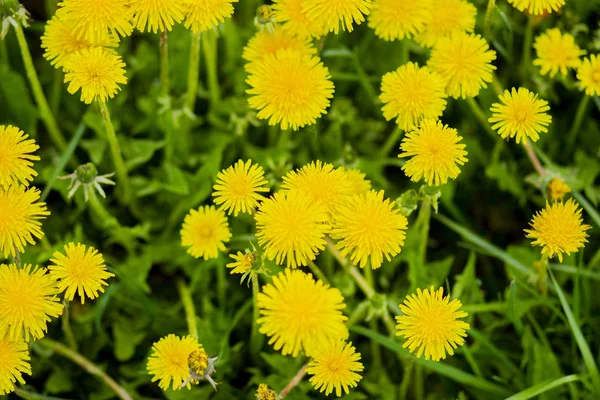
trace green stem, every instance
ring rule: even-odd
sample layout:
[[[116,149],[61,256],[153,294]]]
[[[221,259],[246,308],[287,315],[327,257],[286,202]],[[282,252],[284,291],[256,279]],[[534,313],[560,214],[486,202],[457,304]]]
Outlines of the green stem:
[[[208,86],[211,103],[211,105],[214,109],[220,102],[221,95],[220,90],[217,65],[218,60],[217,47],[217,37],[213,34],[206,34],[202,36],[203,50],[206,62]]]
[[[64,332],[69,346],[73,351],[78,351],[78,347],[70,322],[70,317],[69,306],[70,302],[65,298],[63,301],[64,308],[63,309],[63,314],[61,320],[63,332]]]
[[[567,141],[566,154],[571,154],[572,151],[579,133],[581,129],[588,106],[591,97],[584,94],[580,102],[576,112],[575,121],[572,126],[567,135]]]
[[[415,367],[415,399],[418,400],[423,400],[424,398],[424,386],[423,371],[423,367],[419,364],[418,363]]]
[[[400,386],[400,400],[404,400],[408,399],[408,390],[410,386],[412,372],[415,362],[415,357],[409,357],[406,364],[404,368],[403,374]]]
[[[259,309],[258,305],[259,283],[259,278],[257,274],[253,274],[251,279],[252,281],[253,305],[253,312],[252,329],[251,333],[250,342],[251,349],[253,353],[259,353],[261,345],[260,340],[259,329],[257,321],[260,317]]]
[[[92,211],[96,218],[99,222],[101,228],[106,230],[120,227],[117,219],[105,208],[98,198],[95,190],[90,190],[89,202],[88,203]]]
[[[522,60],[522,80],[524,83],[527,79],[527,74],[530,67],[531,61],[531,50],[532,44],[535,15],[531,14],[528,19],[528,21],[525,33]]]
[[[485,38],[489,38],[490,30],[492,19],[493,13],[495,8],[496,0],[489,0],[488,3],[485,16],[484,25],[484,30],[483,30]]]
[[[185,313],[189,334],[196,339],[198,339],[198,332],[197,325],[195,308],[193,300],[191,296],[189,289],[183,280],[178,280],[177,283],[178,290],[181,298]]]
[[[400,126],[396,126],[392,133],[389,135],[384,145],[381,149],[380,155],[383,158],[387,157],[390,152],[394,149],[403,132],[399,127]]]
[[[502,83],[495,72],[493,73],[492,88],[495,94],[499,97],[503,94],[505,90]]]
[[[529,140],[525,138],[524,145],[525,149],[528,156],[537,173],[541,176],[545,175],[545,170],[540,161],[535,153]]]
[[[67,143],[61,132],[48,104],[39,80],[23,30],[21,24],[17,22],[15,29],[28,80],[31,86],[32,92],[39,110],[40,116],[43,121],[54,144],[62,151],[66,150]]]
[[[15,386],[15,388],[14,393],[19,397],[26,400],[67,400],[67,399],[48,396],[43,395],[36,393],[29,392]]]
[[[198,83],[199,77],[201,33],[192,33],[192,37],[190,53],[190,59],[188,73],[188,88],[186,98],[186,106],[190,112],[194,112],[198,89]]]
[[[168,97],[170,93],[170,79],[169,64],[168,41],[168,34],[166,30],[160,33],[160,55],[161,61],[160,65],[161,87],[161,92],[162,96]]]
[[[19,249],[15,246],[14,251],[15,251],[15,255],[13,257],[13,261],[19,270],[21,267],[21,262]]]
[[[105,102],[98,101],[101,113],[105,124],[107,136],[115,170],[118,180],[117,184],[122,188],[125,205],[129,203],[131,199],[131,189],[127,171],[121,152],[119,144],[111,119],[110,114]]]
[[[44,338],[38,342],[62,356],[67,358],[84,369],[86,371],[92,375],[97,377],[104,383],[122,400],[131,400],[133,399],[129,393],[114,380],[96,365],[76,351],[72,350],[60,343],[47,338]]]
[[[368,299],[371,299],[376,293],[374,289],[369,284],[358,269],[354,266],[349,267],[349,273],[359,287],[363,292]]]
[[[289,394],[289,392],[301,382],[303,378],[306,374],[306,371],[308,367],[308,364],[304,364],[301,368],[288,384],[279,394],[278,399],[282,399]]]
[[[499,137],[495,134],[490,125],[487,118],[485,113],[481,107],[474,98],[466,98],[466,101],[474,115],[480,124],[483,129],[495,140]]]
[[[404,65],[410,61],[410,41],[411,40],[406,37],[404,39],[400,41],[400,65]]]
[[[427,247],[429,238],[429,234],[431,215],[431,205],[428,200],[424,200],[421,205],[418,217],[417,217],[419,225],[421,229],[421,237],[419,249],[419,258],[422,266],[424,266],[426,262]]]
[[[308,260],[308,266],[313,274],[324,283],[328,284],[329,283],[327,278],[320,268],[312,261]]]

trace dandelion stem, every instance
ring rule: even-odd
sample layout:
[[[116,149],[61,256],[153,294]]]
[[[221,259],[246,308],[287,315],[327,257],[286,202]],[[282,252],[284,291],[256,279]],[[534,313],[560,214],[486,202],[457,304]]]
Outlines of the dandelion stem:
[[[21,262],[19,249],[15,246],[14,248],[15,254],[13,257],[13,260],[17,267],[18,268],[20,269],[21,267]]]
[[[119,144],[111,119],[110,114],[105,102],[98,101],[101,113],[105,124],[107,137],[116,174],[118,179],[118,183],[121,188],[123,195],[125,204],[128,204],[131,199],[130,197],[131,189],[129,182],[127,170],[122,156]]]
[[[380,153],[382,158],[386,158],[392,150],[396,145],[399,139],[402,135],[402,131],[397,124],[395,128],[393,131],[388,137],[384,145],[381,149],[381,153]]]
[[[260,317],[258,303],[259,283],[259,279],[258,274],[253,274],[251,279],[252,281],[253,305],[253,311],[252,330],[250,340],[251,351],[257,354],[260,350],[261,345],[258,325],[257,321]]]
[[[102,229],[109,229],[119,227],[119,223],[117,219],[111,215],[111,214],[101,203],[98,198],[95,190],[91,190],[88,204],[89,204],[98,221],[100,221]]]
[[[571,153],[576,142],[577,137],[581,129],[582,125],[588,106],[590,100],[590,96],[583,95],[576,112],[575,120],[567,136],[567,141],[566,154],[571,154]]]
[[[330,252],[343,267],[346,268],[351,277],[355,280],[356,283],[363,292],[368,299],[370,299],[377,293],[374,289],[367,281],[361,273],[356,267],[352,265],[348,268],[349,263],[347,259],[340,254],[333,243],[329,238],[326,238],[328,249]]]
[[[161,84],[161,92],[162,96],[168,97],[170,93],[170,78],[169,63],[168,40],[168,34],[166,30],[160,33],[160,52],[161,62],[160,66]]]
[[[177,280],[177,285],[185,312],[186,320],[188,326],[189,334],[196,339],[198,339],[198,333],[195,308],[191,293],[183,280]]]
[[[308,260],[308,265],[311,271],[316,277],[322,281],[327,284],[329,283],[327,278],[320,268],[312,261]]]
[[[406,362],[408,363],[404,367],[402,379],[400,385],[400,400],[406,400],[408,397],[408,390],[410,385],[412,372],[415,361],[415,357],[409,357]]]
[[[488,3],[485,16],[484,25],[484,38],[489,39],[492,18],[496,3],[496,0],[489,0]]]
[[[65,298],[63,301],[64,308],[63,309],[63,314],[61,320],[62,328],[67,340],[67,342],[70,348],[75,351],[78,351],[78,346],[71,326],[70,319],[70,313],[69,308],[70,302]]]
[[[289,392],[301,382],[303,378],[306,374],[306,371],[308,367],[308,364],[304,364],[298,372],[292,379],[288,384],[279,394],[279,398],[282,399],[289,394]]]
[[[409,39],[406,37],[400,41],[400,65],[404,65],[410,61],[410,44]]]
[[[213,110],[220,102],[221,95],[220,92],[220,88],[218,78],[218,73],[217,64],[218,60],[217,47],[217,39],[214,33],[210,35],[206,34],[202,36],[202,40],[203,50],[206,62],[208,86],[211,103]]]
[[[130,394],[114,380],[96,365],[76,351],[72,350],[60,343],[47,338],[40,340],[39,343],[52,350],[60,355],[69,359],[92,375],[97,377],[101,380],[122,400],[133,400]]]
[[[21,24],[17,22],[15,29],[26,73],[28,79],[37,105],[40,113],[40,117],[43,121],[54,144],[62,151],[66,150],[67,143],[61,132],[49,106],[40,83],[39,78],[35,69],[29,48]]]
[[[192,33],[192,37],[190,53],[190,58],[188,74],[188,88],[186,98],[186,106],[192,114],[194,112],[198,89],[199,74],[201,33]]]
[[[528,156],[532,164],[539,175],[542,176],[545,174],[545,170],[540,161],[535,153],[529,140],[525,139],[524,144],[525,149]]]
[[[47,396],[37,393],[33,393],[22,389],[16,386],[15,385],[14,393],[19,397],[26,400],[66,400],[66,399],[55,397]]]
[[[494,140],[497,139],[497,135],[493,131],[487,120],[485,113],[481,107],[474,98],[467,98],[466,101],[474,115],[482,127]]]
[[[531,49],[532,45],[533,33],[535,19],[535,15],[531,14],[528,19],[528,21],[525,33],[522,60],[522,81],[525,82],[527,78],[527,74],[530,67],[531,61]]]
[[[431,217],[431,205],[429,200],[424,200],[421,204],[418,217],[418,225],[421,229],[421,239],[419,249],[419,258],[422,266],[424,266],[426,262],[427,247],[429,238],[430,223]]]

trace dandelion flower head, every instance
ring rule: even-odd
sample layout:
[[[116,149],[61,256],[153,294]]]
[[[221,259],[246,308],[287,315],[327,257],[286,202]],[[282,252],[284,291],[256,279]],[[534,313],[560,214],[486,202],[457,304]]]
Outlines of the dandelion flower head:
[[[434,47],[427,65],[441,76],[446,84],[446,90],[448,95],[456,99],[460,97],[467,98],[477,96],[481,88],[486,88],[488,83],[493,81],[493,72],[496,68],[492,63],[496,58],[496,52],[490,49],[488,43],[479,35],[458,32],[449,37],[441,38]]]
[[[451,128],[439,121],[424,120],[422,124],[407,134],[402,141],[401,147],[402,153],[397,157],[412,157],[401,167],[414,183],[424,178],[427,185],[436,186],[446,183],[449,178],[454,179],[461,173],[459,166],[467,162],[465,145],[461,143],[462,137],[458,136],[456,129]]]
[[[76,37],[80,39],[84,39],[94,45],[100,45],[115,38],[128,36],[133,32],[133,27],[130,22],[132,20],[133,10],[130,6],[131,0],[63,0],[58,5],[63,8],[58,10],[64,18],[66,22],[70,24]]]
[[[531,14],[538,15],[546,13],[550,13],[553,11],[558,11],[565,4],[565,0],[509,0],[507,1],[520,11],[526,11]]]
[[[327,396],[334,391],[339,398],[342,394],[342,390],[349,395],[349,388],[356,387],[358,383],[363,377],[357,373],[364,370],[363,364],[360,361],[361,357],[360,353],[357,353],[352,343],[347,343],[342,340],[337,340],[333,341],[329,341],[321,345],[314,358],[308,363],[307,374],[313,375],[310,379],[310,383],[318,390],[325,393]]]
[[[15,340],[24,337],[27,341],[31,337],[38,339],[44,337],[47,330],[47,323],[53,318],[57,318],[62,314],[63,306],[57,296],[58,292],[55,280],[48,274],[44,268],[33,267],[27,264],[20,268],[13,264],[8,265],[2,264],[0,268],[0,337],[4,334]]]
[[[202,206],[195,210],[190,210],[189,214],[185,217],[181,231],[182,245],[188,248],[187,252],[195,258],[203,257],[204,260],[218,257],[219,251],[225,251],[225,245],[231,237],[228,221],[223,211],[212,206]]]
[[[222,23],[233,15],[234,11],[233,3],[237,3],[239,0],[183,0],[186,18],[185,23],[185,27],[192,30],[195,33],[203,32],[211,29]]]
[[[102,47],[92,47],[80,51],[73,54],[67,61],[65,65],[65,69],[66,73],[64,81],[69,84],[68,89],[69,93],[73,94],[81,89],[81,93],[80,100],[89,105],[96,99],[104,103],[108,98],[113,98],[120,89],[119,84],[127,84],[127,79],[125,76],[125,65],[120,56]]]
[[[382,80],[380,100],[385,104],[382,109],[384,116],[388,121],[395,118],[400,129],[408,130],[425,119],[438,119],[442,114],[446,106],[446,100],[445,83],[437,73],[431,71],[426,67],[419,67],[416,63],[408,62],[397,69],[384,75]]]
[[[334,86],[330,78],[329,72],[318,57],[312,57],[304,52],[297,51],[292,49],[282,49],[273,54],[267,55],[261,60],[253,63],[252,71],[246,82],[252,87],[246,92],[253,96],[249,98],[249,105],[258,111],[257,117],[261,119],[269,119],[269,125],[280,125],[282,130],[286,130],[290,128],[297,130],[302,127],[313,124],[325,113],[330,104],[330,100],[333,96]]]
[[[324,27],[309,19],[304,9],[304,0],[273,0],[273,4],[272,7],[275,20],[282,26],[285,31],[294,36],[304,39],[312,37],[321,37],[324,33]]]
[[[571,193],[571,189],[567,183],[560,178],[554,177],[548,184],[547,188],[548,196],[553,200],[562,200],[567,193]]]
[[[501,103],[494,103],[491,108],[492,116],[489,120],[493,129],[498,131],[502,138],[515,137],[517,143],[524,141],[528,138],[535,142],[539,139],[539,132],[547,132],[547,127],[551,121],[551,116],[546,113],[550,108],[546,100],[538,99],[537,95],[524,88],[513,89],[509,92],[507,89],[500,97]]]
[[[395,202],[384,198],[384,192],[372,190],[364,194],[353,196],[337,211],[331,233],[332,238],[341,240],[336,245],[344,257],[349,255],[354,265],[367,266],[369,258],[373,269],[380,268],[384,257],[388,260],[400,253],[405,237],[405,232],[408,223],[406,217],[395,208]]]
[[[9,255],[15,256],[15,251],[24,252],[24,247],[28,244],[35,244],[35,239],[41,239],[44,234],[41,228],[41,224],[40,219],[44,219],[49,213],[44,202],[38,202],[40,195],[40,191],[36,188],[31,188],[27,189],[19,185],[15,185],[4,189],[0,186],[0,252],[3,252],[5,257]]]
[[[133,14],[132,25],[142,32],[151,31],[155,33],[159,32],[170,31],[175,24],[181,22],[184,17],[184,5],[183,0],[129,0]]]
[[[22,374],[26,374],[31,375],[32,371],[29,362],[30,358],[27,344],[21,339],[12,339],[7,336],[0,336],[0,396],[6,395],[14,391],[16,383],[25,384]]]
[[[407,348],[412,353],[417,352],[416,356],[420,357],[424,354],[426,360],[438,361],[446,358],[446,353],[453,355],[456,348],[464,343],[464,338],[471,325],[459,319],[467,317],[468,313],[458,310],[463,306],[459,299],[450,300],[450,296],[443,297],[443,288],[434,291],[433,286],[429,289],[417,289],[417,294],[408,295],[403,304],[399,305],[400,309],[404,315],[396,316],[397,324],[397,336],[404,336],[406,340],[402,347]]]
[[[583,60],[577,71],[577,78],[582,89],[584,89],[587,96],[600,96],[600,56],[593,54]]]
[[[72,24],[64,16],[64,9],[60,8],[48,23],[46,24],[44,33],[41,39],[42,47],[45,51],[44,56],[54,66],[58,68],[64,67],[67,60],[71,55],[79,51],[92,47],[96,45],[106,47],[116,47],[119,41],[111,35],[95,44],[84,38],[77,36]]]
[[[247,272],[251,269],[256,257],[255,253],[243,253],[238,250],[237,254],[231,254],[230,257],[235,261],[226,265],[227,268],[231,268],[231,274],[243,274]]]
[[[247,71],[251,71],[253,63],[262,60],[265,56],[276,54],[278,50],[285,49],[291,49],[312,56],[316,55],[316,50],[309,38],[302,38],[295,36],[280,25],[276,25],[272,32],[266,29],[257,32],[248,42],[243,51],[242,58],[249,62],[246,66]]]
[[[365,20],[365,16],[370,14],[371,0],[303,0],[302,4],[303,10],[306,14],[308,19],[324,27],[324,33],[333,32],[337,34],[342,30],[353,32],[353,23],[360,24]]]
[[[260,326],[259,331],[270,337],[269,344],[273,344],[275,351],[281,351],[283,355],[291,355],[295,357],[303,350],[307,356],[314,356],[321,344],[328,340],[345,340],[349,336],[345,323],[347,319],[341,312],[346,307],[340,291],[336,288],[331,287],[320,280],[315,281],[311,275],[296,269],[287,269],[273,278],[272,283],[266,284],[258,295],[258,305],[261,316],[257,321]]]
[[[222,207],[230,215],[233,213],[236,217],[239,212],[246,213],[252,213],[255,208],[263,198],[260,192],[268,192],[269,188],[264,186],[269,183],[264,179],[264,170],[260,165],[252,164],[251,160],[244,161],[238,160],[235,165],[229,167],[218,174],[216,183],[213,187],[214,202]]]
[[[288,172],[283,178],[282,190],[287,191],[299,191],[308,195],[312,201],[322,204],[329,212],[333,214],[339,206],[343,204],[346,196],[350,195],[352,191],[351,183],[342,169],[335,169],[332,164],[316,161],[308,164],[297,170]]]
[[[584,231],[591,229],[591,225],[583,224],[582,217],[582,211],[578,204],[571,199],[565,202],[559,201],[553,202],[552,204],[546,203],[546,207],[535,215],[530,225],[532,229],[525,229],[528,238],[534,239],[531,245],[538,246],[542,246],[542,254],[551,258],[555,255],[557,255],[561,263],[563,259],[563,253],[569,254],[577,252],[587,241],[588,234]]]
[[[457,32],[473,32],[475,27],[477,11],[476,7],[467,0],[430,0],[431,4],[431,12],[428,14],[421,32],[415,38],[418,43],[426,47],[433,47],[442,38],[448,37]],[[421,1],[415,1],[414,3],[421,3]]]
[[[323,250],[326,244],[325,235],[330,229],[328,224],[329,216],[325,207],[320,203],[314,202],[310,196],[300,191],[277,192],[270,198],[263,201],[255,217],[256,222],[258,243],[264,250],[267,257],[271,260],[275,260],[278,265],[282,265],[285,259],[287,267],[306,266],[309,260],[314,260],[319,251]]]
[[[410,38],[421,31],[424,27],[426,22],[430,19],[430,14],[432,11],[433,0],[424,0],[420,1],[408,0],[373,0],[370,13],[368,19],[368,26],[375,30],[375,34],[379,37],[385,40],[403,40],[405,37]]]
[[[70,243],[64,246],[64,254],[60,252],[55,252],[51,261],[54,265],[48,267],[50,274],[57,282],[58,289],[62,292],[65,291],[65,298],[71,302],[77,292],[83,305],[86,297],[93,300],[99,296],[99,294],[104,292],[103,286],[108,286],[105,280],[115,276],[108,272],[102,256],[94,247],[87,247],[82,244]]]
[[[545,75],[549,74],[552,79],[558,72],[564,76],[566,76],[569,68],[577,68],[581,63],[580,57],[586,54],[585,50],[580,49],[575,42],[575,38],[569,33],[561,33],[558,28],[554,28],[548,30],[536,38],[534,45],[538,57],[533,62],[534,65],[541,67],[541,74]]]
[[[199,351],[203,348],[196,340],[190,336],[186,336],[182,338],[172,334],[161,339],[153,345],[153,351],[147,362],[147,369],[150,375],[153,375],[152,382],[159,381],[159,387],[164,390],[167,390],[172,382],[172,390],[179,390],[183,384],[188,381],[187,388],[191,388],[188,379],[190,375],[188,363],[189,356],[195,351]]]
[[[6,189],[12,185],[22,184],[28,186],[35,176],[37,176],[37,172],[32,168],[33,162],[41,158],[32,154],[40,148],[33,139],[28,139],[28,135],[18,128],[10,125],[0,125],[0,188]]]

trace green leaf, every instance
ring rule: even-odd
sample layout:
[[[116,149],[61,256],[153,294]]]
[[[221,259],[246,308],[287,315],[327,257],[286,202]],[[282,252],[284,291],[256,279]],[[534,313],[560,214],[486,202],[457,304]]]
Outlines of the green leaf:
[[[507,398],[506,400],[525,400],[533,398],[543,393],[561,386],[562,385],[572,382],[579,381],[581,378],[577,375],[570,375],[554,380],[549,380],[533,386],[525,390]]]

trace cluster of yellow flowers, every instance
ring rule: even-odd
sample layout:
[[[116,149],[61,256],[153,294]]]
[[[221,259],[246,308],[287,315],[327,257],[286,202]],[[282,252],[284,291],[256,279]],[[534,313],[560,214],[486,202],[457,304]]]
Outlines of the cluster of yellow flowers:
[[[95,299],[107,284],[105,280],[115,276],[106,270],[103,258],[96,249],[80,244],[70,243],[64,246],[64,252],[55,252],[48,268],[27,264],[21,265],[20,254],[25,252],[25,245],[32,244],[43,237],[40,221],[50,214],[45,203],[39,201],[41,191],[28,185],[37,174],[32,163],[40,158],[33,153],[40,147],[17,127],[0,125],[0,252],[5,258],[11,255],[15,261],[10,264],[0,264],[0,360],[0,396],[12,392],[16,382],[24,383],[22,374],[31,374],[27,341],[44,338],[48,322],[62,314],[63,308],[59,295],[64,292],[64,301],[72,301],[77,293],[83,305],[85,298]]]

